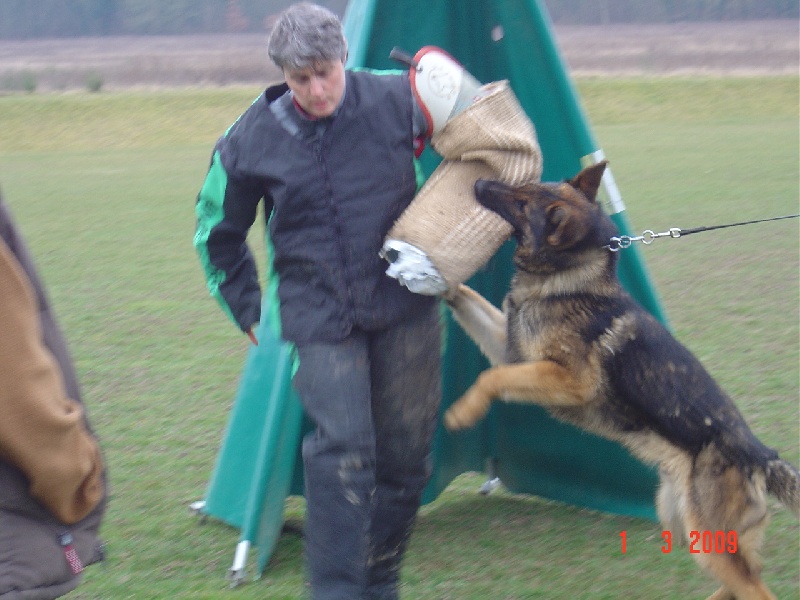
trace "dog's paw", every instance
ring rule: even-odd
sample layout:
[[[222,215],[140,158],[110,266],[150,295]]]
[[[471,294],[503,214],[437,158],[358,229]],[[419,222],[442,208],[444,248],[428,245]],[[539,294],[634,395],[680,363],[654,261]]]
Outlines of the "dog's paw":
[[[451,431],[455,431],[464,429],[474,426],[488,411],[491,400],[491,398],[485,396],[481,393],[473,386],[470,390],[450,407],[446,412],[444,416],[444,423],[446,428]]]
[[[442,295],[443,298],[448,305],[452,306],[458,301],[459,297],[463,295],[465,289],[469,289],[463,283],[459,283],[454,286],[448,287],[447,291]]]
[[[451,408],[445,413],[444,418],[444,424],[446,428],[450,431],[456,431],[464,429],[470,426],[468,425],[470,424],[462,423],[459,416],[458,411],[454,410]]]

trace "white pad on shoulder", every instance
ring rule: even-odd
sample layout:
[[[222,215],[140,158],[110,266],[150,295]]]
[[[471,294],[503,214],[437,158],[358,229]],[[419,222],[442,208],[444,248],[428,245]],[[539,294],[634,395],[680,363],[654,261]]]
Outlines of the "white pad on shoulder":
[[[412,90],[422,108],[428,122],[428,136],[441,131],[447,121],[473,102],[480,94],[481,84],[459,63],[445,51],[435,46],[425,46],[417,52],[413,59],[416,66],[410,69],[410,81]]]

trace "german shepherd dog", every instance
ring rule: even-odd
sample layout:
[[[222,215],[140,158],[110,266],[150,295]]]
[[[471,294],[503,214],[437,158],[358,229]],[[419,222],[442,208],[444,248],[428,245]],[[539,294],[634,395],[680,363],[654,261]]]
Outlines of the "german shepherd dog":
[[[656,500],[658,518],[676,541],[687,542],[692,532],[733,534],[738,543],[724,551],[696,554],[699,563],[723,585],[709,599],[762,599],[775,598],[760,578],[761,566],[758,555],[768,518],[766,496],[769,492],[800,517],[800,472],[755,438],[736,406],[689,351],[622,289],[616,275],[617,253],[608,250],[610,238],[619,234],[595,198],[607,163],[602,162],[585,169],[569,181],[511,187],[496,181],[479,180],[474,186],[477,200],[513,225],[517,246],[514,256],[515,272],[502,312],[470,288],[461,285],[446,297],[457,321],[476,342],[492,364],[445,414],[445,425],[451,430],[469,427],[485,416],[494,398],[545,406],[555,417],[625,445],[638,458],[659,468],[660,484]]]

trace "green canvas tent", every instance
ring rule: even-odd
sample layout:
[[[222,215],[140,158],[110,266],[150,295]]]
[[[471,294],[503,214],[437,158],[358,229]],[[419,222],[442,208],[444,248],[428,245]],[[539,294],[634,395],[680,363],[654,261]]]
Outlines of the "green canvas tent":
[[[535,125],[544,160],[543,180],[559,180],[571,177],[583,167],[604,157],[593,137],[556,45],[543,1],[534,0],[351,0],[343,19],[350,48],[349,67],[399,68],[388,56],[394,46],[412,53],[427,45],[439,46],[458,59],[473,76],[484,82],[508,79],[522,106]],[[487,470],[513,492],[527,493],[599,510],[653,519],[656,472],[636,461],[624,448],[556,421],[537,407],[496,403],[486,420],[470,431],[452,434],[440,427],[435,438],[434,472],[423,501],[430,502],[460,473]],[[290,383],[292,369],[290,348],[278,338],[275,318],[263,320],[259,334],[260,345],[250,350],[234,406],[205,499],[197,504],[198,511],[242,529],[230,574],[235,582],[242,578],[250,545],[258,546],[258,574],[263,571],[282,528],[284,503],[287,495],[302,494],[301,436],[309,428]],[[487,363],[459,327],[449,320],[443,360],[443,411],[467,389]],[[620,257],[620,276],[628,291],[657,318],[665,320],[636,249],[630,248]],[[509,243],[468,283],[499,306],[512,273],[511,256],[514,247]],[[607,208],[623,234],[630,233],[623,204],[609,169],[602,184]],[[421,158],[424,170],[430,174],[439,160],[429,149]],[[271,294],[265,294],[265,311],[275,316],[275,304],[267,306]]]

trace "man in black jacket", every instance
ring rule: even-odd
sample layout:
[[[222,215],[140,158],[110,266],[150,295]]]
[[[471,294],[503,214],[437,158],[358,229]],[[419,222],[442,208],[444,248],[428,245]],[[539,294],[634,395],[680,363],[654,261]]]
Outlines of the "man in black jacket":
[[[278,19],[269,40],[269,57],[284,71],[285,83],[267,89],[221,138],[214,149],[210,169],[198,197],[195,243],[212,293],[232,320],[255,341],[255,326],[262,318],[274,321],[283,338],[293,344],[300,364],[293,380],[306,413],[317,427],[303,442],[306,499],[305,556],[312,596],[317,600],[373,598],[397,599],[399,567],[431,468],[431,444],[439,410],[441,333],[437,298],[413,294],[385,274],[385,265],[379,255],[385,234],[412,199],[418,186],[415,165],[415,141],[427,134],[425,117],[414,99],[407,75],[345,71],[347,47],[339,20],[325,8],[303,2],[287,9]],[[270,287],[277,289],[278,310],[267,302],[270,314],[261,314],[261,288],[246,238],[262,200],[268,222],[271,266]]]

